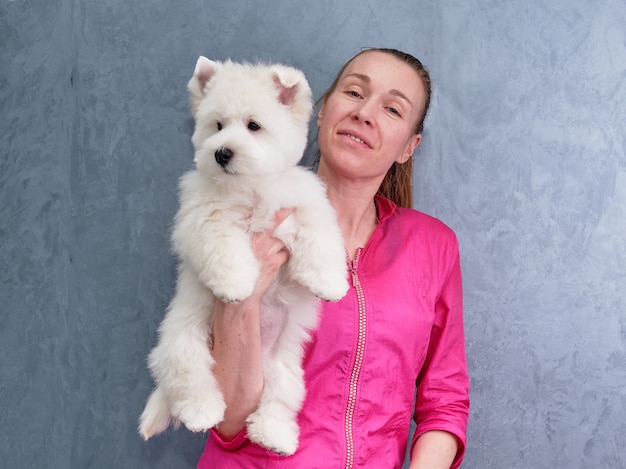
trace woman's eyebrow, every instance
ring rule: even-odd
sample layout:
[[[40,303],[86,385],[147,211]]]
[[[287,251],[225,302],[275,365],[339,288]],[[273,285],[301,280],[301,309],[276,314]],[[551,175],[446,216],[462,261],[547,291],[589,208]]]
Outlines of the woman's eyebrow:
[[[355,78],[366,83],[370,83],[372,81],[368,75],[352,72],[354,73],[349,73],[344,76],[344,79],[350,77]],[[389,90],[389,94],[396,96],[404,100],[411,106],[414,104],[409,100],[407,96],[399,90],[395,89]]]
[[[408,97],[400,91],[396,89],[393,89],[389,91],[389,93],[400,98],[404,100],[411,106],[413,106],[412,102],[408,99]]]
[[[348,73],[350,74],[346,74],[344,78],[353,77],[358,79],[367,83],[370,83],[371,81],[370,77],[366,75],[358,73]]]

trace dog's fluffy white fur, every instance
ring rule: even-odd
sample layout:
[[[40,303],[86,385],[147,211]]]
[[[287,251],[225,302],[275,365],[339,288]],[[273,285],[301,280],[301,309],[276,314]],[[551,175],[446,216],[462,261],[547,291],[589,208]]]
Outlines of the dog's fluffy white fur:
[[[211,355],[214,298],[233,303],[252,294],[259,272],[259,265],[251,247],[251,235],[272,226],[275,212],[282,207],[292,207],[296,210],[279,226],[275,233],[289,249],[290,257],[261,301],[261,329],[263,356],[264,389],[258,409],[246,419],[249,439],[282,454],[293,454],[297,448],[299,433],[296,418],[304,400],[305,390],[301,364],[304,344],[317,324],[320,298],[335,302],[344,296],[348,288],[344,246],[335,213],[326,197],[324,186],[312,172],[297,165],[306,146],[308,123],[312,111],[311,92],[303,72],[283,65],[257,65],[213,61],[201,56],[188,86],[195,125],[193,137],[195,169],[185,174],[180,180],[180,208],[175,219],[172,242],[179,264],[176,292],[160,327],[158,344],[149,355],[149,367],[157,384],[140,419],[139,432],[146,439],[165,430],[170,423],[182,423],[192,431],[206,431],[223,421],[225,401],[212,372],[214,361]]]

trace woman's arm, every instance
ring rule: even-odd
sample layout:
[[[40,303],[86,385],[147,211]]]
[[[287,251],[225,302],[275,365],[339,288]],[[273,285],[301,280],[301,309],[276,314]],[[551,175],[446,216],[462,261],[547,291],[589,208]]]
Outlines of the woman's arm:
[[[428,431],[421,435],[416,441],[413,447],[411,460],[410,469],[450,469],[458,450],[458,443],[455,437],[450,433],[443,431]]]
[[[270,285],[281,265],[288,260],[289,254],[284,248],[284,243],[271,236],[276,228],[293,210],[283,208],[276,213],[274,226],[262,233],[258,233],[253,236],[253,248],[261,266],[261,273],[252,295],[239,303],[227,304],[216,299],[214,314],[214,339],[212,353],[215,363],[213,372],[222,391],[227,406],[224,419],[218,426],[219,435],[225,440],[233,439],[244,428],[246,419],[257,407],[263,390],[262,360],[260,330],[260,299]]]
[[[217,427],[220,436],[225,440],[229,440],[235,437],[244,427],[247,416],[254,411],[258,404],[263,388],[258,304],[254,305],[252,301],[235,304],[225,304],[220,301],[216,301],[214,313],[214,342],[212,352],[215,362],[213,373],[222,391],[226,404],[224,419]]]
[[[448,245],[446,274],[435,307],[435,318],[431,332],[426,359],[418,377],[415,407],[415,419],[417,426],[415,434],[414,447],[428,433],[436,431],[454,439],[457,450],[453,455],[453,461],[447,467],[456,468],[461,464],[465,449],[466,430],[469,413],[469,379],[466,360],[463,318],[463,301],[460,262],[456,238]],[[430,444],[431,435],[426,442]],[[436,457],[437,453],[428,456]]]

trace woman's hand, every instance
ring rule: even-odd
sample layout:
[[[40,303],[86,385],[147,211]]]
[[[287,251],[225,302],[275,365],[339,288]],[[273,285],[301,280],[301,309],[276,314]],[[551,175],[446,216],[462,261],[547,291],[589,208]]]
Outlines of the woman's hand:
[[[218,429],[221,437],[226,440],[232,439],[244,428],[246,419],[257,407],[263,390],[262,360],[260,330],[260,300],[269,287],[279,269],[289,258],[289,254],[282,242],[273,236],[274,231],[293,211],[293,209],[282,209],[276,212],[273,226],[264,232],[256,233],[252,236],[252,246],[256,257],[260,263],[260,274],[252,295],[238,303],[226,304],[216,298],[214,309],[213,342],[212,355],[215,361],[213,373],[223,393],[226,405],[224,420],[219,424]]]
[[[274,218],[274,224],[266,230],[252,235],[252,247],[256,257],[261,265],[259,277],[252,295],[244,301],[258,303],[260,299],[269,287],[279,269],[289,259],[289,254],[283,242],[272,235],[277,228],[295,209],[289,208],[283,208],[276,212]]]

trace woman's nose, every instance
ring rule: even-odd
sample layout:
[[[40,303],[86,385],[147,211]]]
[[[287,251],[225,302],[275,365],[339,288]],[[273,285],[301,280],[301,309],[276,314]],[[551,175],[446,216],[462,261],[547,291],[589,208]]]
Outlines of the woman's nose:
[[[374,121],[373,116],[373,106],[371,102],[367,101],[363,101],[353,112],[352,116],[353,120],[360,121],[368,125],[372,125]]]

